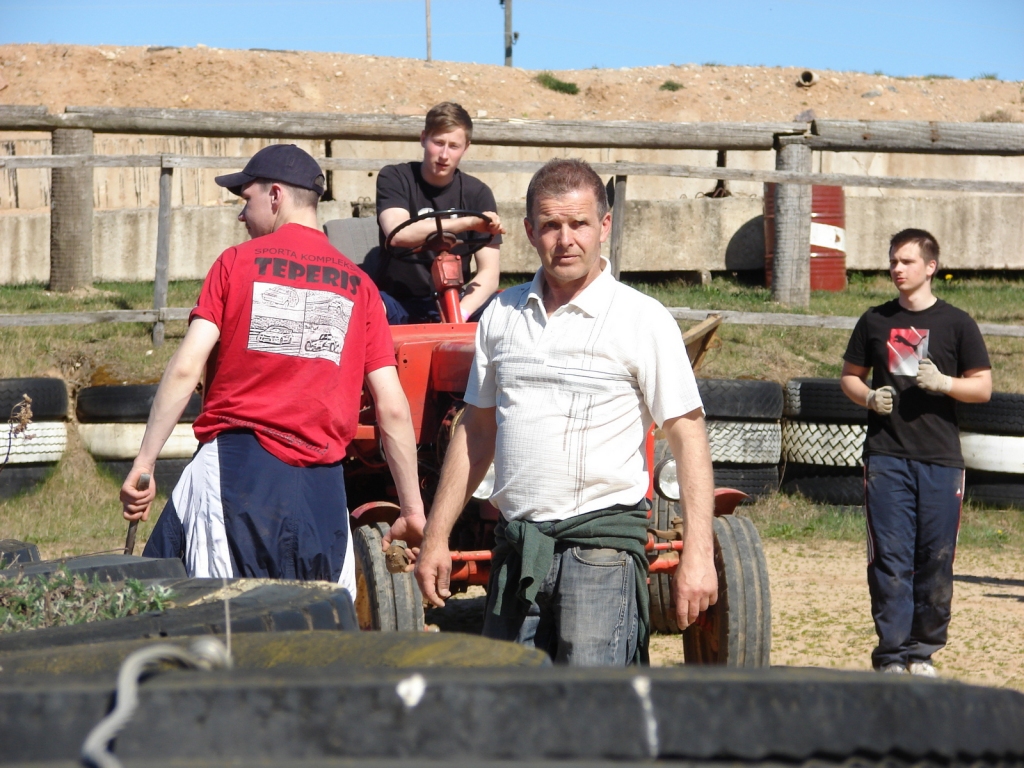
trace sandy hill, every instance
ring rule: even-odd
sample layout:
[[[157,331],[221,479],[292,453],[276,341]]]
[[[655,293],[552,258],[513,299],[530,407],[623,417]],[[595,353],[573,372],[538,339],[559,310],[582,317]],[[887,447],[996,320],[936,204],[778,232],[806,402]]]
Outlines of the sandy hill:
[[[0,104],[46,104],[52,112],[70,105],[203,108],[207,109],[422,114],[433,104],[445,100],[459,101],[475,116],[500,118],[623,119],[666,121],[786,121],[809,111],[819,118],[967,121],[986,120],[1024,121],[1024,84],[984,79],[965,81],[938,77],[896,78],[878,74],[820,71],[818,82],[808,89],[796,85],[801,69],[686,65],[554,72],[557,77],[579,86],[577,95],[558,93],[538,85],[535,71],[500,66],[326,53],[159,47],[96,47],[61,45],[14,44],[0,46]]]

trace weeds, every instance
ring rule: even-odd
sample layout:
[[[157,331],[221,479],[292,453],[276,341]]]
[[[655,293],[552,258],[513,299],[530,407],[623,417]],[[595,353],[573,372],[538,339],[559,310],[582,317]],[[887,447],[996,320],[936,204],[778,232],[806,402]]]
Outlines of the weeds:
[[[674,92],[685,88],[684,85],[673,80],[667,80],[659,86],[659,90]]]
[[[1010,113],[1003,109],[1000,108],[990,113],[984,113],[979,116],[978,121],[980,122],[1001,123],[1016,122],[1015,117]]]
[[[579,89],[576,83],[561,80],[549,72],[542,72],[534,78],[541,86],[553,91],[570,95],[574,95],[578,93]]]
[[[70,573],[65,568],[46,579],[27,578],[20,576],[13,579],[0,579],[0,632],[7,632],[84,623],[135,615],[149,611],[159,611],[173,606],[170,589],[159,585],[146,586],[136,580],[129,579],[121,586],[92,581]]]
[[[977,76],[973,79],[980,80],[992,80],[994,81],[999,79],[997,73],[982,73]]]

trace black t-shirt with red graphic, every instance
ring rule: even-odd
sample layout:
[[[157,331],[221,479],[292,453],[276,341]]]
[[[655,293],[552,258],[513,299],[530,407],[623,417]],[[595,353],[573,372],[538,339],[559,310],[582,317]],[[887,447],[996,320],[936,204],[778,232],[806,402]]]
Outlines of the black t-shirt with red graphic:
[[[848,363],[872,369],[871,387],[893,386],[896,391],[893,413],[885,416],[870,412],[864,455],[887,455],[953,467],[963,467],[954,400],[947,395],[926,392],[916,385],[918,362],[925,357],[931,359],[941,373],[959,378],[967,370],[991,367],[984,341],[976,323],[969,315],[939,299],[929,308],[919,311],[907,311],[895,300],[873,308],[861,316],[850,339],[844,358]]]

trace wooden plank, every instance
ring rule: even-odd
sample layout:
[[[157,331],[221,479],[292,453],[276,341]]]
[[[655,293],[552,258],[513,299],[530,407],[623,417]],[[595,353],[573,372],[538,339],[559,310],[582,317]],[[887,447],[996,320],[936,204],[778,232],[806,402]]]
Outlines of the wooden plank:
[[[812,149],[834,151],[862,151],[994,155],[1024,155],[1024,123],[968,123],[899,121],[815,120],[812,124],[812,135],[808,138]]]
[[[808,307],[810,298],[810,238],[812,203],[812,191],[810,187],[786,183],[777,185],[774,196],[774,253],[771,291],[773,300],[787,306]],[[802,137],[782,137],[776,155],[777,169],[782,170],[809,173],[812,166],[812,152]]]
[[[115,322],[113,323],[129,322],[154,323],[161,320],[187,320],[192,308],[166,308],[160,311],[154,309],[136,310],[113,310],[71,313],[23,314],[0,314],[0,327],[32,327],[54,325],[76,325]]]
[[[169,277],[169,259],[171,218],[173,169],[165,167],[161,169],[159,184],[158,224],[154,288],[154,308],[157,312],[166,307],[167,301]],[[163,345],[165,333],[164,322],[159,320],[153,325],[152,336],[154,347]]]
[[[617,163],[592,163],[592,168],[601,175],[657,176],[717,180],[826,185],[832,186],[927,190],[997,194],[1024,194],[1024,182],[1013,182],[810,173],[681,165],[621,162]],[[0,168],[101,167],[141,167],[241,169],[250,158],[174,155],[40,155],[0,157]],[[463,161],[459,167],[469,173],[519,173],[532,175],[543,166],[543,161]],[[357,159],[324,157],[315,159],[325,171],[377,171],[395,161],[391,159]]]
[[[412,141],[418,140],[423,124],[423,117],[388,115],[346,115],[327,113],[236,112],[232,111],[144,108],[72,107],[60,114],[0,115],[0,130],[51,129],[57,127],[83,127],[102,133],[135,133],[166,135]],[[516,146],[661,148],[690,149],[771,149],[776,134],[806,134],[809,123],[787,122],[746,123],[671,123],[624,121],[518,120],[479,119],[474,122],[474,143]]]

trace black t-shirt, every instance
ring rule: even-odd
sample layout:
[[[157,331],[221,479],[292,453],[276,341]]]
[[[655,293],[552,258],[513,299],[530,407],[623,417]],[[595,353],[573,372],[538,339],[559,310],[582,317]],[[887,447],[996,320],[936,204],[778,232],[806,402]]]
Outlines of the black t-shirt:
[[[895,300],[873,308],[859,318],[843,359],[851,364],[872,369],[871,387],[876,389],[888,385],[896,390],[893,412],[885,417],[870,411],[864,455],[886,455],[963,468],[954,401],[951,397],[927,392],[915,385],[919,361],[926,357],[932,360],[941,373],[959,378],[967,370],[991,367],[983,338],[976,324],[969,315],[939,299],[929,308],[919,311],[906,310]]]
[[[412,216],[431,211],[457,209],[480,211],[497,211],[493,194],[487,185],[457,169],[451,182],[446,187],[436,187],[427,183],[421,175],[421,162],[413,162],[383,167],[379,173],[376,188],[376,206],[378,221],[382,211],[393,208],[406,209]],[[380,229],[381,265],[374,277],[378,287],[398,299],[430,297],[435,293],[428,259],[408,260],[391,258],[384,251],[385,234]],[[487,235],[475,232],[459,234],[459,239],[465,241],[485,239]],[[469,259],[463,258],[463,278],[468,282],[471,275]],[[495,247],[502,242],[499,234],[490,244]]]

